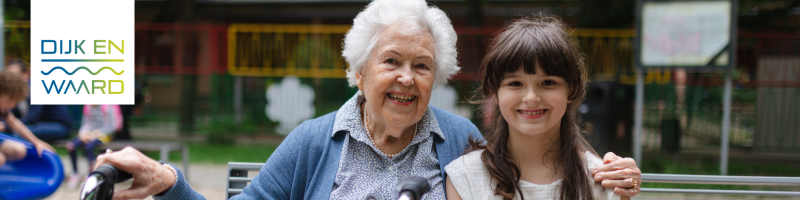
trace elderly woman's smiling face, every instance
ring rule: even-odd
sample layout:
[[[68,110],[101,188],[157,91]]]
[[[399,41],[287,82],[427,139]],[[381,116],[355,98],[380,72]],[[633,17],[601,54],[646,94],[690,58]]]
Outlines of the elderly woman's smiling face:
[[[435,60],[433,40],[429,32],[423,29],[413,28],[406,23],[396,22],[383,29],[362,71],[356,75],[356,83],[366,97],[366,107],[369,111],[370,120],[375,120],[374,123],[386,125],[395,128],[403,128],[411,126],[422,118],[428,105],[434,80],[435,66]]]

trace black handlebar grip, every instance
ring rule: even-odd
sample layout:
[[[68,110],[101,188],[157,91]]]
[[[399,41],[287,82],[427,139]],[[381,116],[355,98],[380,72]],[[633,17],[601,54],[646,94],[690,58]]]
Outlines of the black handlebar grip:
[[[115,183],[119,183],[127,180],[132,178],[132,175],[129,173],[118,169],[109,164],[104,164],[95,169],[95,172],[102,174],[104,177],[110,180]]]

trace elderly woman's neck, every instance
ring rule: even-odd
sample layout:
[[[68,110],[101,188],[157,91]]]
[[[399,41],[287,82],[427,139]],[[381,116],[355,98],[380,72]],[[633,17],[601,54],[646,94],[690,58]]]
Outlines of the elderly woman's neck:
[[[367,129],[368,136],[377,147],[387,154],[394,154],[401,151],[412,141],[416,131],[415,123],[408,125],[400,125],[378,119],[376,116],[378,112],[365,107],[367,103],[363,103],[359,105],[362,116],[362,124],[367,125],[363,128]],[[366,118],[364,118],[363,114],[366,114]],[[365,113],[365,109],[367,109]]]

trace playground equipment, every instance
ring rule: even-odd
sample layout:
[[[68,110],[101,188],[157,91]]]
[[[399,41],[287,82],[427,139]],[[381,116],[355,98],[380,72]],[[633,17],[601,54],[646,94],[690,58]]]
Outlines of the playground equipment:
[[[37,151],[31,143],[8,136],[4,134],[0,134],[0,139],[8,141],[15,141],[24,144],[27,148],[27,153],[24,159],[17,161],[8,161],[2,166],[0,166],[0,199],[19,199],[23,200],[30,199],[39,199],[47,197],[56,191],[62,182],[64,177],[63,166],[58,155],[50,151],[43,151],[42,156],[39,157]]]

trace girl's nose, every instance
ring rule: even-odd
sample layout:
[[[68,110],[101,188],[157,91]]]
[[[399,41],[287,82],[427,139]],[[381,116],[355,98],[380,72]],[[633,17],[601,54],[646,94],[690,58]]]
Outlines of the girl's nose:
[[[534,89],[529,89],[523,97],[523,102],[527,104],[535,104],[540,102],[540,97]]]

